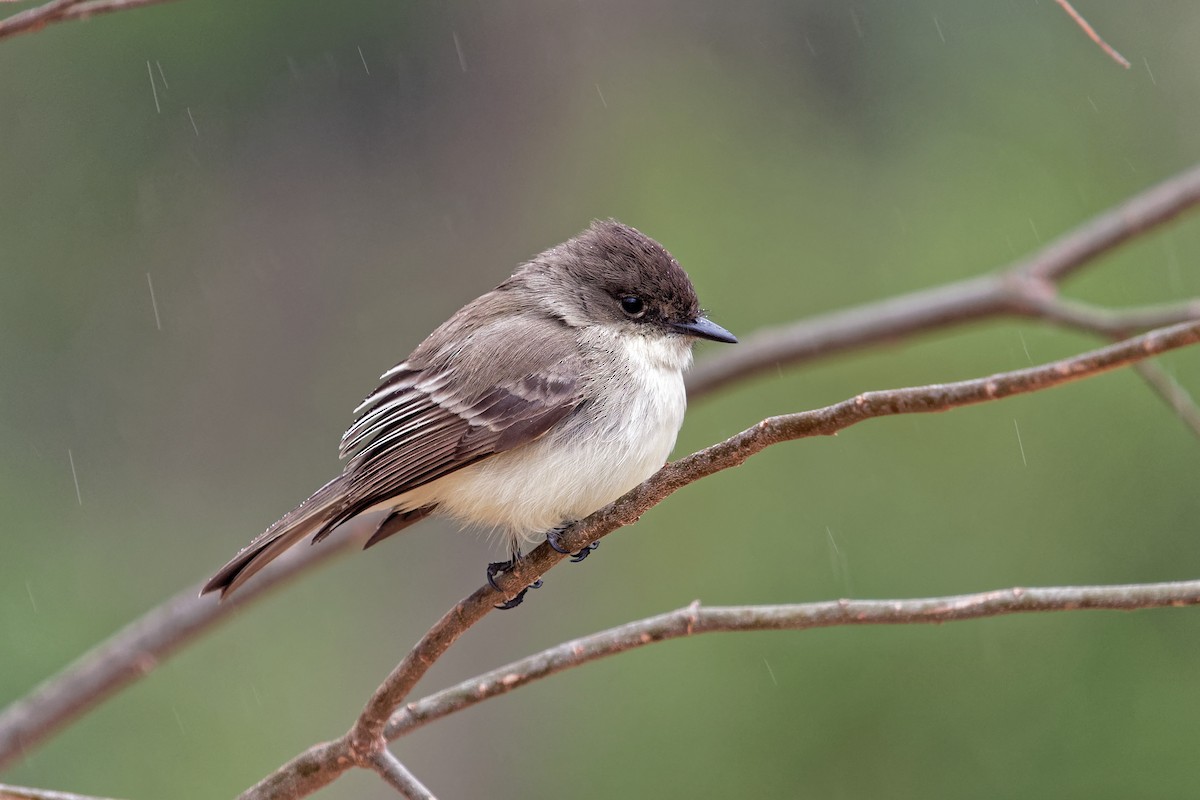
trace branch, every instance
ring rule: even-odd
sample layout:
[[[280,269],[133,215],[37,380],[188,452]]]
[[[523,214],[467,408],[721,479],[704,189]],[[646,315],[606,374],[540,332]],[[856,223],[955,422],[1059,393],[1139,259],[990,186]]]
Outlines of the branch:
[[[0,784],[0,800],[106,800],[106,798],[82,795],[64,792]]]
[[[701,607],[699,601],[680,609],[585,636],[545,650],[467,680],[403,707],[389,721],[384,734],[393,741],[435,720],[565,670],[626,651],[664,641],[707,633],[770,630],[805,630],[835,626],[872,625],[933,624],[1020,613],[1083,610],[1131,610],[1200,605],[1200,580],[1167,583],[1043,588],[1015,588],[948,597],[905,600],[843,600],[771,606]]]
[[[87,18],[91,16],[165,2],[167,0],[53,0],[42,5],[28,9],[0,20],[0,39],[40,30],[50,23]]]
[[[230,601],[219,603],[202,600],[199,595],[200,585],[189,587],[133,622],[44,682],[0,713],[0,767],[19,758],[58,729],[156,668],[161,661],[211,627],[237,612],[249,602],[300,573],[312,565],[365,540],[369,531],[361,527],[320,548],[294,548],[277,560],[279,568],[272,567]]]
[[[378,752],[372,762],[372,768],[390,785],[410,800],[436,800],[433,794],[393,755],[386,748]]]
[[[257,798],[298,798],[305,797],[333,782],[354,763],[344,738],[312,746],[251,788],[239,795],[238,800],[253,800]],[[358,766],[370,767],[369,762]]]
[[[355,759],[346,736],[339,739],[314,745],[240,795],[238,800],[253,800],[257,798],[298,798],[307,796],[331,783],[353,765],[374,770],[390,785],[410,800],[435,800],[434,795],[385,747],[360,761]]]
[[[1057,324],[1066,328],[1091,332],[1105,337],[1118,339],[1151,328],[1193,320],[1200,319],[1200,300],[1195,299],[1178,303],[1169,303],[1146,307],[1111,310],[1069,300],[1042,296],[1028,298],[1028,314]]]
[[[1174,322],[1200,318],[1200,301],[1163,305],[1150,308],[1115,311],[1096,308],[1083,304],[1055,300],[1040,305],[1039,316],[1067,327],[1089,331],[1113,339],[1118,339],[1140,329],[1150,321],[1168,320]],[[1194,435],[1200,438],[1200,408],[1185,390],[1159,366],[1151,362],[1142,362],[1134,365],[1134,370]]]
[[[693,369],[688,378],[689,397],[697,397],[743,379],[787,365],[794,365],[834,354],[964,322],[1002,316],[1044,318],[1070,325],[1065,313],[1054,319],[1048,312],[1056,306],[1057,285],[1091,261],[1135,237],[1170,221],[1200,203],[1200,164],[1150,188],[1086,222],[1031,255],[990,274],[769,329],[747,336],[738,347],[704,360]],[[1169,319],[1143,319],[1147,327],[1169,324]]]
[[[1185,389],[1159,365],[1152,362],[1143,362],[1135,365],[1134,369],[1144,381],[1163,401],[1187,428],[1200,439],[1200,407]]]
[[[950,325],[1002,315],[1047,319],[1058,324],[1111,334],[1120,327],[1132,331],[1167,324],[1196,311],[1196,303],[1124,312],[1107,312],[1057,299],[1054,283],[1069,276],[1085,264],[1134,237],[1171,220],[1200,203],[1200,165],[1148,189],[1073,230],[1031,256],[991,274],[837,312],[748,336],[738,347],[700,362],[688,377],[689,400],[693,401],[730,384],[764,372]],[[155,667],[164,658],[276,584],[350,547],[350,536],[340,533],[317,548],[297,549],[286,555],[278,580],[258,578],[235,596],[234,603],[216,603],[186,590],[144,615],[0,713],[0,767],[12,762],[53,733]],[[1111,313],[1116,317],[1093,327],[1097,313]],[[1182,418],[1199,415],[1191,405]]]
[[[954,383],[865,393],[821,409],[769,418],[732,437],[670,464],[618,500],[563,531],[559,544],[569,552],[577,551],[617,529],[635,522],[643,513],[685,485],[740,464],[773,444],[820,435],[832,435],[867,419],[901,414],[938,412],[1051,388],[1112,370],[1175,349],[1200,342],[1200,322],[1190,322],[1150,332],[1104,348],[1040,366]],[[335,742],[324,744],[325,760],[314,762],[320,756],[311,748],[242,795],[242,800],[303,797],[309,792],[296,790],[297,780],[310,780],[318,774],[325,785],[351,766],[371,767],[385,746],[389,719],[426,672],[457,639],[494,609],[494,604],[510,598],[567,556],[543,542],[501,579],[501,592],[486,584],[452,608],[423,636],[373,694],[350,730]],[[944,621],[959,612],[953,605],[939,612],[937,601],[919,601],[922,614]],[[1007,601],[994,600],[1004,609],[1025,610],[1018,595]],[[877,619],[869,614],[855,621],[866,622]],[[1163,602],[1178,602],[1173,595]],[[883,603],[879,609],[896,606]]]
[[[1116,62],[1127,69],[1132,65],[1127,60],[1103,39],[1099,36],[1089,23],[1076,11],[1068,0],[1056,0],[1059,6],[1069,15],[1091,40]]]

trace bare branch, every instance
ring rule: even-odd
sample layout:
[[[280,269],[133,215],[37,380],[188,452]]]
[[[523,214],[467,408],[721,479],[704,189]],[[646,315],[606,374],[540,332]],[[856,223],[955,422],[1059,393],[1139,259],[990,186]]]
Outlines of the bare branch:
[[[705,633],[768,630],[803,630],[835,626],[870,625],[933,624],[1018,613],[1084,610],[1130,610],[1200,605],[1200,580],[1167,583],[1041,588],[1015,588],[948,597],[907,600],[843,600],[771,606],[701,607],[699,601],[671,612],[598,632],[552,647],[460,683],[405,706],[392,717],[385,730],[388,740],[399,738],[432,721],[565,670],[629,650],[664,641]]]
[[[1088,331],[1117,340],[1133,331],[1193,319],[1200,319],[1200,300],[1141,308],[1110,310],[1056,298],[1030,297],[1030,313],[1034,315],[1070,328]],[[1134,370],[1195,436],[1200,437],[1200,408],[1186,390],[1156,364],[1147,361],[1134,364]]]
[[[383,749],[376,754],[372,761],[371,767],[390,785],[410,800],[436,800],[435,796],[387,749]]]
[[[1131,66],[1129,61],[1125,58],[1103,39],[1099,36],[1089,23],[1076,11],[1068,0],[1055,0],[1058,4],[1069,15],[1091,40],[1116,62],[1127,69]]]
[[[774,444],[812,436],[831,435],[867,419],[902,414],[938,412],[1050,388],[1106,372],[1175,349],[1200,342],[1200,322],[1191,322],[1153,331],[1098,350],[1040,366],[954,383],[864,393],[826,408],[768,418],[741,433],[670,464],[618,500],[568,528],[560,536],[560,545],[568,552],[577,551],[617,529],[635,522],[643,513],[685,485],[745,462],[748,458]],[[330,779],[353,764],[369,766],[384,748],[389,719],[429,668],[466,631],[493,610],[495,603],[508,599],[567,556],[543,542],[500,580],[502,592],[485,584],[450,610],[422,637],[373,694],[353,726],[338,742],[335,761],[321,764],[318,772]],[[311,771],[310,751],[288,763],[242,796],[243,800],[305,796],[295,792],[290,777],[302,767]],[[288,794],[258,791],[259,787],[287,787]],[[944,611],[953,619],[957,609]],[[1118,587],[1118,597],[1129,587]],[[924,615],[938,613],[925,608]]]
[[[0,784],[0,800],[110,800],[105,798],[64,792]]]
[[[0,38],[25,32],[32,32],[40,29],[50,22],[57,19],[72,7],[86,1],[84,0],[52,0],[46,4],[17,13],[0,21]]]
[[[764,332],[733,353],[701,365],[688,384],[693,398],[760,371],[959,322],[999,315],[1035,317],[1113,337],[1200,316],[1197,302],[1115,312],[1057,298],[1057,284],[1095,257],[1200,203],[1200,167],[1144,192],[1002,272]],[[939,411],[1057,385],[1197,341],[1195,324],[1178,326],[1048,366],[953,384],[865,394],[826,409],[771,418],[731,439],[674,463],[622,499],[572,528],[564,543],[593,541],[626,524],[685,484],[738,463],[771,444],[807,436],[829,434],[874,416]],[[298,549],[229,604],[197,599],[191,588],[142,617],[0,714],[0,765],[19,756],[60,727],[154,668],[161,659],[278,583],[362,539],[345,535],[321,548]],[[710,609],[694,606],[615,630],[640,627],[634,646],[681,635],[722,630],[797,629],[826,625],[948,621],[1024,611],[1195,605],[1196,586],[1191,582],[1145,586],[1012,590],[952,598],[906,601],[857,601],[784,607]],[[407,797],[433,797],[381,743],[435,717],[419,702],[386,720],[428,668],[472,623],[488,613],[498,594],[485,586],[463,601],[433,627],[375,695],[352,730],[338,741],[317,745],[287,765],[285,790],[275,774],[244,796],[303,796],[326,784],[350,766],[371,767]],[[160,3],[166,0],[55,0],[0,20],[0,39],[40,29],[51,23]],[[1195,431],[1200,432],[1200,411],[1182,388],[1156,366],[1145,361],[1134,366]],[[609,630],[494,671],[497,694],[537,678],[534,660],[575,644],[589,651],[589,642]],[[543,545],[505,585],[508,595],[563,558]],[[97,800],[79,795],[0,785],[0,799]],[[1094,42],[1127,68],[1130,64],[1106,43],[1066,0],[1056,0]],[[469,704],[495,694],[474,682],[475,700],[465,696],[466,683],[426,700],[457,692],[455,702]],[[595,654],[550,670],[545,675],[606,654],[597,641]]]
[[[238,800],[259,800],[263,798],[299,798],[307,796],[331,783],[355,763],[351,758],[344,737],[340,739],[312,746],[255,785],[239,795]]]
[[[701,361],[688,377],[689,397],[692,401],[736,381],[777,368],[954,324],[1001,315],[1039,318],[1108,335],[1167,323],[1194,313],[1196,302],[1122,312],[1108,312],[1055,298],[1055,282],[1131,238],[1175,218],[1200,202],[1200,165],[1140,193],[1075,229],[1031,256],[994,273],[810,319],[747,337],[736,349]],[[0,766],[11,763],[60,728],[149,671],[164,658],[275,584],[348,548],[360,539],[341,532],[318,548],[304,548],[289,554],[275,579],[260,579],[250,584],[230,603],[219,604],[185,591],[140,618],[0,713]],[[1194,406],[1180,415],[1185,421],[1198,413]]]
[[[1200,408],[1186,390],[1170,375],[1154,362],[1146,361],[1134,365],[1134,369],[1139,375],[1160,397],[1193,434],[1200,438]]]
[[[1007,307],[1004,284],[994,276],[978,277],[801,320],[787,325],[760,330],[741,340],[735,353],[720,353],[697,363],[687,376],[688,398],[692,400],[730,384],[782,366],[790,366],[917,333],[1003,313]]]
[[[1020,259],[994,273],[757,332],[745,338],[739,347],[703,360],[688,376],[689,398],[696,398],[731,383],[781,366],[792,365],[954,324],[997,316],[1046,316],[1047,304],[1055,302],[1056,285],[1087,263],[1127,241],[1173,219],[1200,203],[1200,165],[1162,182],[1121,203],[1062,236],[1027,258]],[[1162,320],[1150,324],[1169,324]]]
[[[1108,309],[1068,300],[1043,296],[1029,298],[1029,315],[1055,323],[1067,328],[1092,332],[1110,338],[1118,339],[1150,328],[1161,327],[1200,318],[1200,300],[1195,300],[1129,309]]]
[[[0,767],[19,758],[55,731],[154,669],[165,658],[212,626],[237,612],[256,597],[285,582],[315,563],[362,542],[370,531],[361,526],[346,537],[321,548],[295,548],[277,560],[278,564],[229,602],[220,603],[199,596],[199,584],[185,589],[86,653],[0,713]]]
[[[52,0],[42,5],[34,7],[0,20],[0,39],[24,33],[37,31],[51,23],[88,18],[95,15],[166,2],[168,0]]]
[[[560,537],[560,545],[574,552],[612,530],[636,520],[645,511],[682,486],[723,469],[735,466],[774,443],[821,435],[832,435],[867,419],[902,414],[939,412],[1050,388],[1119,368],[1200,341],[1200,320],[1155,330],[1088,353],[1038,366],[965,381],[892,390],[868,392],[824,408],[768,418],[737,435],[670,464],[623,497],[568,529]],[[529,582],[538,575],[527,573],[519,577]],[[543,549],[555,554],[546,544],[533,551],[533,556]]]
[[[1094,218],[1051,243],[1014,268],[1023,270],[1029,277],[1054,282],[1062,280],[1096,257],[1139,235],[1171,220],[1200,202],[1200,164],[1155,185]]]

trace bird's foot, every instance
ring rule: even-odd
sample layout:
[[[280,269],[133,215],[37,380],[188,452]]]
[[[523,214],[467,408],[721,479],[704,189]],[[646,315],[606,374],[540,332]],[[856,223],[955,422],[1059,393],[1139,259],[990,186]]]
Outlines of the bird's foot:
[[[541,588],[543,581],[539,579],[523,589],[512,598],[502,603],[494,604],[494,608],[501,610],[510,610],[515,608],[522,604],[527,593],[531,589]]]
[[[561,534],[565,531],[565,528],[557,528],[547,532],[546,539],[551,548],[562,554],[571,556],[570,561],[574,563],[578,563],[587,558],[590,553],[598,547],[599,542],[597,541],[591,543],[577,552],[573,553],[562,545],[560,539]]]
[[[489,563],[486,570],[487,582],[498,591],[503,591],[495,580],[498,575],[512,571],[521,559],[521,554],[515,550],[509,560]],[[525,596],[530,589],[540,588],[544,583],[539,579],[523,589],[516,595],[503,603],[495,604],[495,608],[505,610],[516,608],[524,601]]]

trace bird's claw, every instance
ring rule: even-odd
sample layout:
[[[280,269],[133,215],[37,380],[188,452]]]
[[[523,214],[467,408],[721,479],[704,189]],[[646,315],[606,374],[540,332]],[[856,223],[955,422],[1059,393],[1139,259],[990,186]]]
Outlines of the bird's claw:
[[[494,604],[494,608],[501,610],[509,610],[518,607],[524,600],[525,596],[530,589],[539,589],[544,583],[539,579],[534,582],[522,590],[510,599],[502,603]]]
[[[565,529],[560,528],[549,531],[546,536],[546,540],[550,547],[560,554],[569,555],[571,562],[577,563],[585,559],[594,550],[599,546],[598,540],[589,544],[577,552],[572,553],[569,549],[563,547],[560,541],[560,535]]]
[[[486,572],[487,581],[494,590],[502,591],[500,586],[496,582],[495,578],[499,575],[513,570],[519,558],[515,556],[505,561],[491,562],[487,565]]]
[[[572,554],[569,560],[574,563],[577,563],[582,561],[589,556],[591,552],[598,548],[599,542],[597,541],[591,543],[576,553]]]
[[[487,582],[497,591],[503,591],[495,580],[498,575],[511,571],[520,560],[520,554],[514,553],[513,557],[505,561],[489,563],[486,570]],[[541,588],[543,581],[539,578],[510,599],[502,603],[494,604],[495,609],[507,610],[515,608],[522,603],[527,592],[531,589]]]

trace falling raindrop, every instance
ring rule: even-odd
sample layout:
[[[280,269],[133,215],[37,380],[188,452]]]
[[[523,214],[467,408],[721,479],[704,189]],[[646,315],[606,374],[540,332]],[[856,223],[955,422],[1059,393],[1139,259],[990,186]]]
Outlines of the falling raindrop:
[[[68,453],[71,471],[77,498],[78,505],[82,505],[81,493],[74,460],[72,450],[68,447]]]
[[[1027,468],[1028,464],[1017,420],[1014,417],[1014,427],[1023,464]]]
[[[156,110],[156,112],[161,114],[161,108],[158,97],[153,71],[149,59],[146,63],[148,74],[152,89],[152,93]]]

